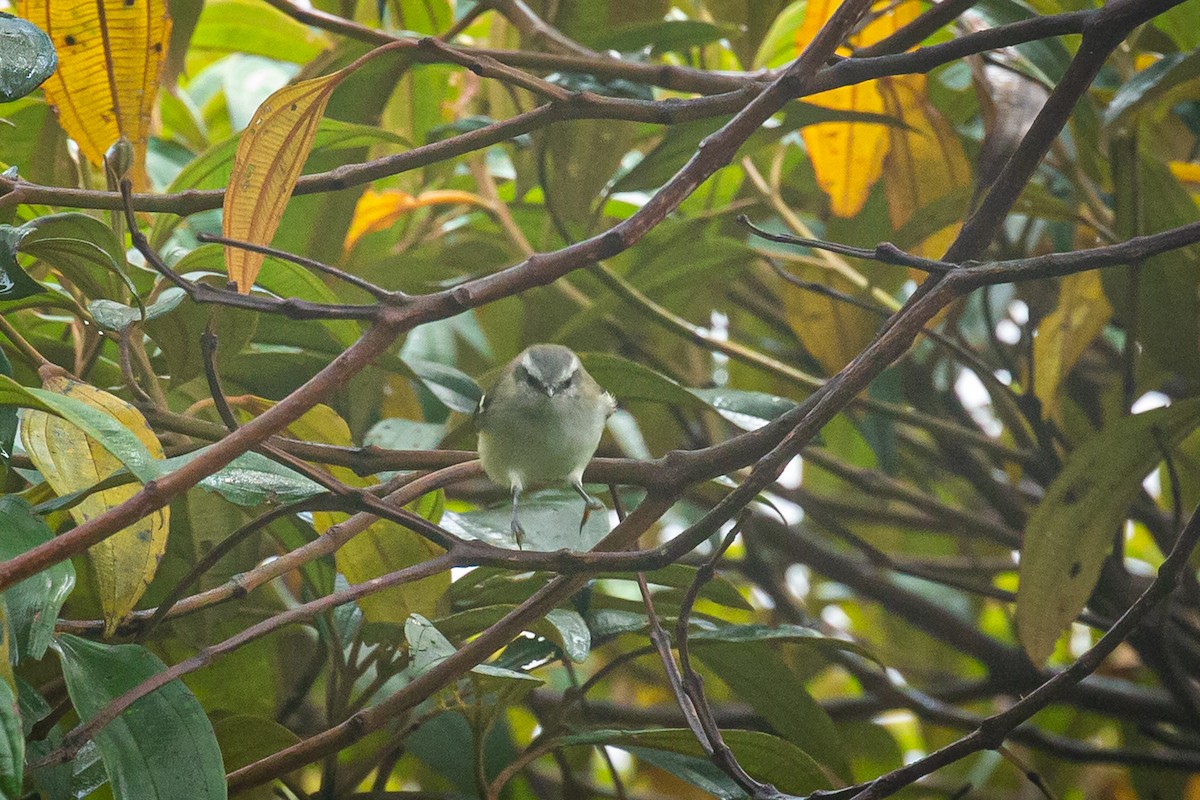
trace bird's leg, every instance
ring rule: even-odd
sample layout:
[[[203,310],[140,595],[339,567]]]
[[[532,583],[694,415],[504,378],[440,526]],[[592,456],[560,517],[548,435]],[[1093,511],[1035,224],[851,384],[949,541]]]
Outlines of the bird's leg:
[[[592,511],[601,510],[606,508],[600,500],[588,494],[583,486],[581,476],[571,476],[571,486],[581,497],[585,502],[585,506],[580,526],[581,533]]]
[[[519,482],[512,485],[512,505],[511,530],[515,538],[518,548],[523,550],[523,541],[525,537],[525,532],[519,522],[518,515],[519,499],[523,488]]]

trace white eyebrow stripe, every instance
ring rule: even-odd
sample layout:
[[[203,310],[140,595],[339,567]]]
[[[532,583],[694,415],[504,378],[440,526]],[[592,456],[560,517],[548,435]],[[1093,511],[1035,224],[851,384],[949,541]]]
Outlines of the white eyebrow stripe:
[[[522,367],[531,375],[540,381],[545,379],[540,370],[534,362],[529,352],[526,352],[523,356],[521,362]]]
[[[578,356],[572,353],[570,363],[568,367],[567,374],[569,376],[577,371],[581,366]]]

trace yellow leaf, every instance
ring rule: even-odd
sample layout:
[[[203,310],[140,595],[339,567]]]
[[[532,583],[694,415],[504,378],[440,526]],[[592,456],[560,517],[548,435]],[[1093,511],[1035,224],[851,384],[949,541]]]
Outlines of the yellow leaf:
[[[907,224],[914,215],[950,193],[969,189],[972,181],[971,168],[959,138],[944,117],[927,101],[925,76],[913,75],[879,81],[880,90],[887,113],[901,121],[904,125],[889,128],[890,150],[884,165],[885,190],[892,227],[897,230]],[[961,226],[961,222],[954,222],[937,232],[913,249],[917,254],[938,259],[949,246]]]
[[[344,241],[344,250],[350,250],[363,235],[385,229],[412,210],[426,206],[464,204],[489,207],[487,201],[475,194],[463,191],[449,190],[432,190],[415,197],[409,193],[397,190],[376,191],[368,188],[360,197],[356,205],[353,217]]]
[[[880,318],[866,310],[835,299],[806,290],[793,289],[782,293],[789,324],[806,350],[821,366],[826,374],[834,375],[872,341],[881,322]],[[836,282],[831,272],[817,267],[793,267],[792,271],[803,280],[828,285],[852,295],[859,290],[846,281]]]
[[[353,585],[420,563],[443,553],[443,549],[394,522],[380,519],[352,538],[337,551],[335,558],[338,571]],[[444,600],[450,584],[450,573],[446,571],[417,581],[397,585],[361,598],[358,602],[367,623],[387,623],[401,625],[413,613],[434,617],[444,611]],[[440,518],[444,503],[444,494],[438,490],[407,506],[409,510],[435,522]],[[322,533],[334,524],[345,519],[346,515],[327,512],[313,512],[314,527]]]
[[[17,12],[50,34],[58,55],[58,69],[43,85],[47,99],[56,109],[62,126],[91,164],[102,165],[105,151],[123,134],[134,146],[133,182],[138,189],[148,186],[145,170],[146,145],[171,25],[164,0],[18,0]]]
[[[223,234],[227,237],[259,244],[269,244],[277,228],[313,142],[319,123],[332,92],[348,73],[347,69],[287,86],[271,94],[259,107],[239,142],[223,207]],[[242,293],[249,293],[265,255],[231,247],[225,247],[225,261],[228,276]]]
[[[865,203],[871,188],[880,177],[890,143],[887,129],[880,124],[829,122],[805,127],[801,131],[819,185],[830,197],[832,214],[841,217],[851,217],[858,213]],[[849,38],[852,48],[864,47],[878,42],[915,18],[920,12],[919,0],[904,0],[898,4],[890,0],[873,5],[870,19],[860,32]],[[885,109],[877,80],[826,91],[805,99],[810,102],[834,110],[881,114]],[[804,21],[796,33],[797,51],[803,50],[841,3],[836,0],[810,0]],[[839,53],[848,54],[851,50],[840,48]]]
[[[1112,316],[1113,310],[1106,297],[1098,271],[1088,271],[1067,276],[1062,279],[1057,307],[1039,323],[1033,345],[1033,390],[1042,405],[1045,415],[1063,425],[1062,412],[1062,398],[1067,377],[1089,345],[1101,332]]]
[[[1180,161],[1169,161],[1168,166],[1172,175],[1193,195],[1193,199],[1198,199],[1197,195],[1200,191],[1200,164]]]
[[[871,188],[880,176],[889,141],[886,129],[878,124],[833,122],[807,126],[800,131],[810,157],[818,184],[830,198],[830,207],[833,214],[843,218],[855,216],[865,204]],[[813,103],[830,109],[881,114],[885,109],[876,85],[876,81],[826,91],[808,98]]]
[[[395,522],[379,520],[346,542],[334,555],[337,568],[351,584],[357,584],[421,562],[442,554],[444,550]],[[450,582],[450,573],[444,572],[418,581],[398,585],[362,598],[358,602],[366,622],[403,624],[412,612],[434,617],[439,613]],[[348,447],[353,444],[348,424],[329,406],[318,404],[286,428],[288,434],[300,439]],[[408,506],[409,510],[435,522],[440,518],[444,504],[444,495],[440,490],[424,496]],[[345,513],[313,512],[313,525],[321,534],[334,524],[349,518]],[[257,397],[240,397],[235,400],[239,408],[259,415],[275,404],[271,401]],[[343,467],[331,467],[330,472],[343,483],[358,487],[370,485],[371,481]]]
[[[88,549],[87,558],[95,573],[108,636],[114,632],[120,620],[133,609],[154,576],[166,546],[169,527],[169,508],[163,507]],[[61,496],[92,486],[121,469],[122,463],[98,443],[66,420],[39,411],[25,410],[21,427],[22,442],[32,461],[55,492]],[[83,402],[112,416],[133,433],[154,457],[163,458],[163,448],[139,411],[119,398],[88,385],[57,374],[43,381],[45,389]],[[79,525],[126,501],[141,489],[135,482],[94,493],[70,509],[70,513]]]

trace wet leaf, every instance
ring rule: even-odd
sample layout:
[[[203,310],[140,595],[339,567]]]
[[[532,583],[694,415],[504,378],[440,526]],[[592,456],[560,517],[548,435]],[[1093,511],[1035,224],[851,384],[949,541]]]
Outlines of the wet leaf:
[[[450,410],[470,414],[477,409],[482,390],[472,378],[456,368],[442,363],[412,358],[408,358],[403,361],[427,389]]]
[[[134,323],[156,319],[167,314],[176,308],[187,295],[181,290],[167,290],[162,293],[157,301],[142,309],[136,308],[110,300],[100,299],[91,301],[87,307],[98,326],[118,333]]]
[[[559,647],[566,656],[576,663],[583,663],[589,654],[591,645],[591,632],[583,619],[577,612],[564,609],[552,609],[545,617],[529,625],[527,630],[552,642]],[[486,629],[512,611],[517,606],[505,604],[479,607],[460,612],[436,621],[437,628],[446,635],[455,639],[464,639]]]
[[[10,102],[26,95],[34,90],[54,72],[57,66],[57,58],[53,44],[47,34],[35,25],[6,13],[0,13],[0,50],[4,55],[0,62],[0,102]]]
[[[47,290],[27,275],[16,260],[16,254],[22,238],[28,233],[24,229],[0,224],[0,300],[17,300],[45,293]]]

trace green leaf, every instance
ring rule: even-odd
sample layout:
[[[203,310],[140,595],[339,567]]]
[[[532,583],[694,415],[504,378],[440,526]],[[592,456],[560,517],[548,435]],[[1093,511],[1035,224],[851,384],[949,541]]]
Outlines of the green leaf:
[[[17,418],[18,414],[16,406],[0,405],[0,483],[6,478],[9,461],[11,456],[17,430]],[[6,355],[0,349],[0,375],[12,378],[12,366]]]
[[[643,365],[622,357],[603,353],[580,353],[579,357],[582,364],[598,383],[622,402],[640,400],[666,403],[683,407],[702,408],[704,403],[700,402],[686,389],[674,381]]]
[[[1016,623],[1020,641],[1033,662],[1040,665],[1052,654],[1057,639],[1082,611],[1095,586],[1103,564],[1146,475],[1162,460],[1164,454],[1200,425],[1200,399],[1178,401],[1171,406],[1119,419],[1106,427],[1069,455],[1065,466],[1028,518],[1020,561],[1020,582],[1017,596]]]
[[[1134,74],[1117,92],[1104,110],[1104,125],[1119,133],[1127,133],[1135,123],[1135,118],[1143,112],[1154,114],[1177,101],[1194,97],[1195,87],[1191,83],[1200,77],[1200,52],[1168,54],[1146,68]]]
[[[45,569],[5,590],[4,599],[17,649],[22,658],[40,659],[49,644],[60,609],[75,585],[75,571],[71,561],[65,560]],[[51,540],[54,535],[47,525],[35,514],[27,501],[15,495],[0,496],[0,527],[5,533],[0,539],[0,560],[7,560]]]
[[[55,267],[92,298],[113,296],[122,283],[136,297],[137,291],[124,271],[126,262],[124,251],[110,227],[97,218],[78,212],[66,212],[39,217],[21,226],[28,233],[21,239],[20,250]],[[115,276],[121,283],[116,283],[111,279]]]
[[[649,47],[654,55],[669,52],[685,51],[717,41],[726,35],[721,28],[713,24],[696,20],[666,20],[622,27],[602,34],[595,40],[595,46],[601,49],[633,52]]]
[[[454,411],[469,414],[476,410],[483,392],[478,385],[471,377],[454,367],[436,362],[412,358],[407,358],[403,361],[412,371],[415,376],[443,405]]]
[[[359,584],[428,560],[444,552],[442,548],[396,522],[382,519],[375,522],[342,546],[334,556],[337,568],[351,584]],[[450,570],[446,570],[419,580],[399,584],[360,598],[357,604],[368,626],[364,630],[364,639],[375,640],[374,624],[403,625],[411,614],[434,616],[443,608],[443,598],[451,582]],[[446,493],[439,489],[426,494],[407,505],[406,509],[435,524],[439,522],[444,511]],[[319,512],[313,516],[319,530],[325,530],[336,521],[346,517]]]
[[[701,589],[699,596],[723,606],[749,611],[754,609],[732,583],[720,575],[716,575],[706,582]],[[697,568],[689,565],[679,564],[673,564],[644,574],[649,585],[664,586],[684,590],[691,586],[695,579]],[[595,574],[596,579],[633,580],[632,576],[628,573],[617,572],[607,573]]]
[[[136,436],[111,415],[71,397],[43,390],[23,387],[5,376],[0,376],[0,405],[8,404],[31,408],[60,416],[78,427],[112,454],[142,483],[163,477],[206,452],[211,446],[167,459],[155,459]],[[245,506],[255,506],[265,502],[289,503],[308,498],[325,490],[319,484],[257,453],[249,452],[237,457],[223,468],[201,480],[199,485],[207,490],[217,492],[231,502]]]
[[[143,309],[136,308],[107,299],[92,300],[88,305],[88,309],[97,325],[104,329],[115,332],[121,332],[131,324],[145,320],[154,320],[174,310],[186,297],[186,292],[176,287],[171,287],[161,293],[156,301]]]
[[[4,797],[13,798],[20,797],[22,792],[25,752],[25,738],[17,695],[13,685],[8,679],[0,680],[0,790]]]
[[[835,725],[826,712],[806,690],[800,680],[777,653],[761,641],[736,643],[711,641],[706,646],[694,648],[697,657],[717,675],[731,690],[755,709],[777,733],[832,770],[844,780],[849,781],[851,775],[846,749]]]
[[[1200,328],[1200,246],[1191,245],[1144,260],[1135,267],[1119,266],[1101,270],[1101,279],[1118,324],[1135,331],[1149,361],[1180,374],[1192,384],[1200,383],[1200,354],[1196,333]],[[1196,222],[1197,209],[1188,193],[1148,143],[1154,135],[1152,125],[1135,139],[1119,139],[1113,143],[1114,231],[1121,241]],[[1132,279],[1136,268],[1137,280]]]
[[[296,734],[271,719],[243,714],[234,714],[215,719],[213,726],[227,772],[231,772],[297,743],[300,739]],[[243,800],[276,800],[277,796],[270,783],[240,791],[237,796]]]
[[[712,407],[723,417],[743,430],[754,430],[795,408],[795,401],[760,392],[720,388],[718,389],[689,389],[691,393]]]
[[[566,549],[582,552],[590,549],[611,530],[606,512],[593,511],[580,532],[580,522],[585,508],[577,493],[560,490],[545,490],[523,494],[520,504],[520,521],[525,531],[524,548],[537,551],[550,551]],[[492,509],[467,512],[447,512],[443,520],[443,526],[455,533],[508,548],[516,548],[510,528],[511,505],[507,503]]]
[[[418,614],[412,614],[405,624],[405,638],[409,646],[410,662],[407,673],[414,678],[434,668],[456,651],[452,643],[426,618]],[[504,680],[512,680],[531,684],[542,683],[539,679],[524,673],[487,664],[479,664],[470,671],[475,675]]]
[[[16,261],[16,253],[20,243],[27,231],[7,225],[0,225],[0,300],[17,300],[47,292],[49,291],[28,276]]]
[[[786,642],[816,647],[825,650],[839,650],[856,654],[874,661],[879,661],[868,650],[855,642],[826,635],[807,627],[791,624],[772,626],[760,624],[722,624],[712,627],[699,629],[690,634],[690,639],[698,644],[705,641],[730,643],[765,642]]]
[[[7,13],[0,13],[0,39],[3,43],[3,56],[0,60],[0,102],[11,102],[31,93],[57,69],[57,57],[53,44],[47,33],[31,23]]]
[[[6,376],[0,376],[0,403],[34,409],[58,416],[70,422],[99,443],[130,470],[143,484],[159,474],[155,460],[135,434],[126,428],[113,416],[95,407],[69,396],[40,389],[23,387]]]
[[[117,800],[172,800],[183,797],[195,800],[226,799],[225,771],[214,731],[198,702],[180,680],[174,680],[135,703],[95,735]],[[56,640],[69,696],[82,721],[90,720],[115,698],[166,668],[161,661],[140,645],[107,645],[64,634]]]
[[[564,609],[552,609],[545,617],[529,625],[526,630],[553,642],[568,658],[577,663],[582,663],[589,655],[591,644],[591,633],[582,617],[577,612]],[[509,604],[503,604],[474,608],[445,617],[437,621],[437,628],[449,637],[461,640],[484,630],[501,619],[517,606]]]
[[[819,765],[809,756],[793,744],[775,736],[757,731],[723,730],[722,736],[743,768],[757,780],[772,784],[778,789],[789,794],[806,795],[820,789],[829,788],[829,783]],[[559,740],[562,745],[602,745],[628,749],[634,747],[665,751],[700,758],[706,755],[690,729],[631,730],[600,730],[565,737]]]
[[[201,480],[198,485],[209,491],[218,493],[227,500],[240,506],[253,507],[265,503],[279,503],[286,504],[300,501],[325,491],[323,487],[309,479],[257,453],[248,452],[239,456],[221,469]],[[209,449],[211,446],[155,463],[160,476],[164,476],[187,463]]]
[[[304,65],[318,56],[328,45],[328,40],[321,32],[297,21],[276,9],[253,0],[207,0],[190,41],[191,50],[208,50],[220,53],[247,53]]]
[[[1050,38],[1016,45],[1011,49],[1021,57],[1014,64],[1024,72],[1028,72],[1045,85],[1055,85],[1060,80],[1070,61],[1070,53],[1059,38]],[[1037,17],[1039,13],[1021,0],[984,0],[973,8],[991,28]]]

